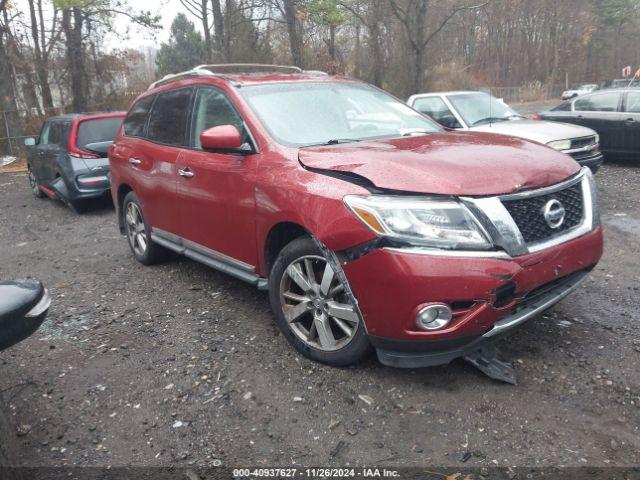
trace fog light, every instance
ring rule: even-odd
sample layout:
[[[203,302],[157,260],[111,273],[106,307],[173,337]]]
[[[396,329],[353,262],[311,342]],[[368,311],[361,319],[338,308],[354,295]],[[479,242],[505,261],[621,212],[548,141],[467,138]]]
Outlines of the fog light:
[[[452,318],[452,313],[450,307],[444,304],[432,304],[421,309],[416,316],[416,322],[418,327],[425,330],[435,330],[440,329],[448,325]]]

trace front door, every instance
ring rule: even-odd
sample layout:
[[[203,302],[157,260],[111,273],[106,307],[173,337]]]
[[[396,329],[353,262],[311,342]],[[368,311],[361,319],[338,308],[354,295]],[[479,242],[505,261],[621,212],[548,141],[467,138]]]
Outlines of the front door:
[[[245,267],[256,267],[257,256],[255,232],[254,172],[258,155],[203,151],[198,137],[204,130],[221,125],[233,125],[249,139],[242,118],[224,92],[214,87],[199,87],[196,93],[191,121],[190,148],[183,150],[178,160],[178,188],[180,228],[179,236],[211,251],[204,251],[210,254],[221,254],[243,263]]]
[[[595,130],[600,135],[600,144],[602,151],[606,154],[617,156],[621,150],[623,137],[620,127],[620,123],[623,114],[620,112],[621,98],[622,96],[620,92],[612,91],[607,92],[597,93],[578,97],[574,102],[574,114],[577,118],[577,123]]]
[[[624,145],[623,149],[624,151],[622,155],[629,159],[636,160],[640,159],[640,91],[630,91],[625,95],[622,131]]]

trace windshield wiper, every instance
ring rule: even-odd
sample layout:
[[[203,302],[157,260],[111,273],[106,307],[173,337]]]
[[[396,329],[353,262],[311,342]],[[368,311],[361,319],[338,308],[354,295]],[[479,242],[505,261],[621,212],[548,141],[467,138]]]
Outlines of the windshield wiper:
[[[330,139],[323,144],[328,145],[334,145],[339,144],[356,142],[360,141],[359,139],[339,138],[335,139]]]
[[[470,126],[475,126],[481,123],[486,123],[504,121],[508,121],[508,118],[500,117],[488,117],[477,120]]]

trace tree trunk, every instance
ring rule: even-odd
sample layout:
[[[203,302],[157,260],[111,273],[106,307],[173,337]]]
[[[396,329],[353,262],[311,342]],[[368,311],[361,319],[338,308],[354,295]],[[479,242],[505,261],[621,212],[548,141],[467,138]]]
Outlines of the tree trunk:
[[[284,0],[285,18],[286,20],[289,37],[291,53],[294,65],[304,69],[304,61],[302,40],[297,9],[297,0]]]
[[[82,38],[83,12],[79,9],[74,7],[70,9],[64,9],[62,19],[66,40],[66,58],[71,79],[72,105],[74,112],[83,112],[87,111],[86,79],[85,65]],[[73,16],[73,25],[70,23]]]
[[[220,0],[212,0],[212,5],[214,28],[214,34],[215,48],[219,56],[224,56],[225,48],[225,36],[224,19],[221,8]]]
[[[412,47],[414,54],[414,67],[415,67],[413,83],[413,91],[417,93],[421,92],[424,84],[425,54],[426,45],[425,43],[426,29],[425,24],[427,13],[427,1],[419,1],[416,5],[416,10],[414,13],[414,39],[412,42]]]
[[[372,54],[373,64],[373,84],[378,87],[382,87],[384,79],[384,61],[381,44],[380,26],[377,17],[369,28],[369,34],[370,46]]]
[[[31,32],[34,44],[34,50],[36,62],[36,72],[42,98],[42,102],[45,112],[53,107],[52,95],[48,78],[48,59],[43,52],[43,47],[45,42],[45,38],[40,38],[38,22],[34,4],[34,0],[28,0],[31,24]],[[40,2],[38,6],[41,14],[42,6]]]
[[[208,6],[208,0],[201,0],[201,7],[202,23],[204,32],[205,52],[205,60],[208,64],[212,62],[212,44],[210,28],[209,22],[209,18],[207,4]]]
[[[0,132],[0,137],[16,137],[22,135],[22,128],[17,111],[13,81],[13,73],[11,68],[8,47],[8,22],[6,29],[0,24],[0,124],[3,128]],[[6,0],[0,0],[0,8],[6,20]],[[9,152],[14,153],[12,146],[16,144],[8,140]]]

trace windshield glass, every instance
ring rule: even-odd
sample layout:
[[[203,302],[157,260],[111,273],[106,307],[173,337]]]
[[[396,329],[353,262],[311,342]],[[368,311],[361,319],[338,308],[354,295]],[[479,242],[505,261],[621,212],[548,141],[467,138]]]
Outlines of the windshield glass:
[[[389,95],[372,87],[362,84],[339,82],[327,82],[319,83],[301,82],[247,86],[239,90],[264,125],[276,140],[286,145],[299,146],[355,141],[383,137],[389,137],[441,131],[440,127],[433,122]]]
[[[515,118],[524,118],[514,110],[496,98],[486,93],[479,92],[470,94],[459,94],[449,95],[448,98],[469,127],[486,123],[509,120]]]

